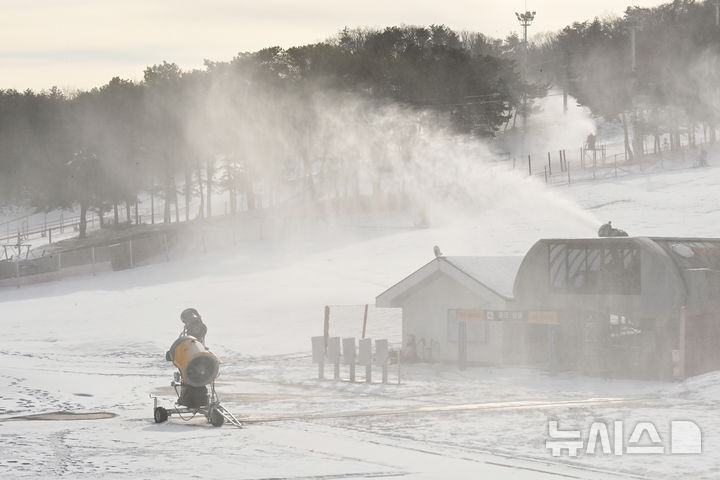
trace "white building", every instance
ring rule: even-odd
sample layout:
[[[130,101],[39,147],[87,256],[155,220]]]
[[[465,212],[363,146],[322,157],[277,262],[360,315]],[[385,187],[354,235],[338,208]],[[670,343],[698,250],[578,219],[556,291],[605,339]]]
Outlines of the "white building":
[[[435,259],[376,297],[376,307],[402,308],[403,356],[428,361],[463,361],[486,364],[513,363],[523,342],[518,342],[518,329],[522,329],[522,321],[510,319],[493,319],[492,311],[509,311],[512,300],[514,279],[523,257],[474,257],[438,255]]]

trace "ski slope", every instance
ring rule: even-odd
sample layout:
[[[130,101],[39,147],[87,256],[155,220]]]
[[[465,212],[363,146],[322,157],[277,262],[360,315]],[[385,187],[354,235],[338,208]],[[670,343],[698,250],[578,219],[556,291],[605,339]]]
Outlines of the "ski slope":
[[[506,171],[493,171],[477,185],[473,208],[466,211],[438,203],[428,208],[429,228],[413,228],[412,214],[355,215],[340,218],[292,221],[262,241],[247,242],[199,256],[118,272],[0,291],[3,316],[0,320],[0,478],[166,478],[185,477],[262,479],[267,478],[480,478],[537,479],[570,478],[718,478],[720,457],[712,448],[720,437],[718,373],[713,373],[678,384],[589,378],[573,374],[550,376],[532,369],[472,368],[461,372],[451,365],[404,365],[401,384],[382,385],[318,380],[310,358],[310,336],[322,334],[323,306],[373,304],[375,296],[431,259],[434,244],[448,255],[523,255],[538,238],[595,236],[598,225],[608,220],[633,235],[717,237],[720,218],[717,189],[720,184],[720,158],[713,153],[709,167],[635,176],[549,188]],[[163,355],[180,330],[179,312],[190,305],[200,310],[208,327],[207,343],[223,362],[217,390],[225,407],[248,421],[244,429],[208,427],[204,421],[152,423],[152,394],[170,405],[174,394],[169,386],[173,370]],[[585,428],[592,419],[656,422],[664,435],[670,419],[693,419],[702,429],[706,450],[700,455],[552,457],[545,447],[549,419],[559,419],[564,428]],[[400,341],[399,313],[372,308],[367,336]],[[333,318],[330,334],[359,336],[361,319],[357,307]],[[113,418],[33,421],[16,417],[57,411],[113,413]]]

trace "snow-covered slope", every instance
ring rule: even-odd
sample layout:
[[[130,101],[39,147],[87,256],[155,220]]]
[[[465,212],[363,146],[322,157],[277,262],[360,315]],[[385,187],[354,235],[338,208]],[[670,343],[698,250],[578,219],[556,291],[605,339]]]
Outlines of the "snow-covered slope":
[[[678,476],[711,478],[720,468],[720,457],[710,449],[701,456],[665,456],[652,463],[645,457],[554,459],[545,448],[548,417],[581,422],[590,417],[662,420],[667,417],[700,419],[707,443],[720,437],[720,424],[712,415],[720,401],[712,381],[689,380],[686,387],[661,383],[600,380],[572,376],[548,377],[538,372],[509,369],[472,369],[461,374],[450,366],[418,365],[406,367],[403,385],[366,385],[317,381],[309,356],[311,336],[322,334],[324,305],[355,305],[332,308],[331,334],[359,336],[363,304],[431,259],[433,244],[449,255],[523,255],[538,238],[592,236],[606,219],[635,235],[719,236],[720,209],[717,205],[720,168],[713,157],[709,168],[575,184],[551,189],[498,169],[474,185],[473,207],[464,211],[441,203],[428,205],[430,227],[415,229],[403,214],[297,222],[262,241],[247,242],[208,254],[130,270],[1,291],[0,410],[1,418],[52,411],[106,411],[119,415],[113,419],[45,422],[0,421],[0,477],[137,478],[168,478],[188,473],[215,478],[346,478],[399,475],[411,478],[463,478],[553,478],[558,474],[602,479],[616,471],[660,478]],[[150,394],[160,395],[169,404],[174,394],[168,386],[173,371],[163,354],[181,328],[178,313],[189,305],[199,309],[209,328],[207,342],[223,362],[218,392],[235,414],[259,417],[290,415],[298,420],[250,425],[242,430],[191,427],[178,423],[152,424]],[[398,313],[370,309],[369,336],[398,341],[400,329]],[[302,419],[303,414],[354,411],[345,419]],[[455,406],[444,413],[412,411],[417,407]],[[361,412],[396,410],[398,415],[358,416]],[[618,397],[622,403],[598,402],[597,397]],[[468,410],[453,410],[459,405],[476,405]]]

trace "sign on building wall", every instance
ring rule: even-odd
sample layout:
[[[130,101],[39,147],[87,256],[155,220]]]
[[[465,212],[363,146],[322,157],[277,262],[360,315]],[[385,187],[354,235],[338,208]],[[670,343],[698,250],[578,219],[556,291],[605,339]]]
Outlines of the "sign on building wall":
[[[522,311],[493,310],[485,310],[485,319],[488,321],[522,321],[526,320],[526,312]]]
[[[555,325],[559,324],[558,316],[556,311],[528,311],[528,323],[536,324]]]

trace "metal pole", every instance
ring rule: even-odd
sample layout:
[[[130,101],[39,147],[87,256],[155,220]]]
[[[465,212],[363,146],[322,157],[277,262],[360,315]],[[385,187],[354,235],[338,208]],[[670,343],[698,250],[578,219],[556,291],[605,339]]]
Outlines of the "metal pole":
[[[594,158],[593,161],[593,181],[596,177],[596,171],[595,173],[596,165]]]
[[[401,368],[402,348],[398,349],[397,360],[397,366],[398,364],[397,373],[397,384],[400,385],[401,381]]]
[[[678,344],[679,356],[677,366],[677,371],[675,373],[676,379],[684,379],[686,374],[685,370],[686,340],[686,328],[687,316],[686,307],[682,306],[680,310],[680,315],[678,327]]]
[[[636,26],[632,26],[631,29],[631,71],[634,72],[636,71]]]
[[[525,12],[521,14],[516,12],[515,14],[518,21],[523,28],[523,43],[524,47],[523,58],[523,64],[522,79],[524,83],[527,78],[527,60],[528,52],[527,29],[535,18],[536,12],[525,11]],[[523,87],[522,101],[523,119],[523,126],[524,128],[527,115],[527,93]]]

